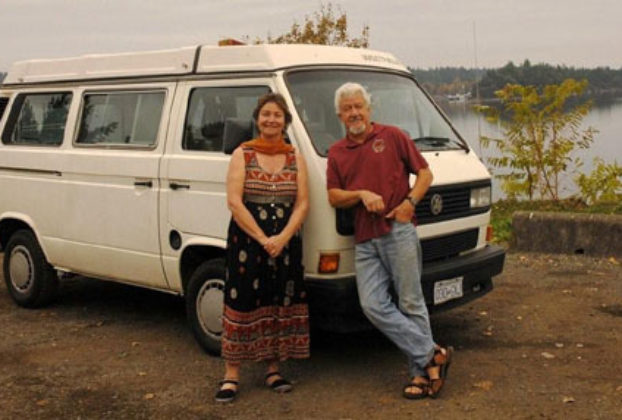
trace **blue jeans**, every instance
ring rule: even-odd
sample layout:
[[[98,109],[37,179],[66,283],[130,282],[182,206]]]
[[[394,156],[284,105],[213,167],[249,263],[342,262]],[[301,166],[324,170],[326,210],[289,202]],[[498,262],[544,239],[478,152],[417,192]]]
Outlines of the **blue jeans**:
[[[363,311],[372,324],[388,337],[408,358],[410,377],[426,375],[425,367],[432,358],[434,351],[434,343],[427,309],[421,286],[421,246],[414,226],[410,223],[394,222],[391,233],[356,245],[355,254],[356,279],[360,302]],[[392,285],[398,297],[397,303],[392,299],[390,291]]]

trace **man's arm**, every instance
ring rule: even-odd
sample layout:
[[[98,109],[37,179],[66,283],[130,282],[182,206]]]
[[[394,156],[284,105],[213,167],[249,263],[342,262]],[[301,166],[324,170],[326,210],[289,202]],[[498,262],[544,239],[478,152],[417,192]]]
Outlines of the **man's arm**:
[[[416,202],[419,202],[425,195],[433,179],[432,171],[428,168],[424,168],[419,170],[413,187],[404,201],[390,211],[385,217],[388,218],[394,218],[399,222],[406,223],[411,220],[414,214],[415,210],[414,206],[409,199],[414,198]]]
[[[351,207],[361,202],[365,205],[368,212],[380,213],[384,211],[385,205],[381,196],[370,191],[366,190],[360,190],[350,191],[337,188],[330,188],[328,191],[329,201],[332,207],[345,208]]]
[[[418,171],[416,178],[415,183],[412,189],[408,195],[409,198],[414,198],[418,202],[424,197],[430,186],[433,180],[433,176],[431,170],[427,167]]]

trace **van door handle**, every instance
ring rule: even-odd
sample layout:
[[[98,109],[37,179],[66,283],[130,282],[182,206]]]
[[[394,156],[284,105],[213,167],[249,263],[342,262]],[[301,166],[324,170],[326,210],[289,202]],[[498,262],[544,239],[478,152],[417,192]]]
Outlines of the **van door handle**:
[[[135,184],[134,185],[138,187],[145,187],[149,188],[153,187],[153,182],[151,181],[137,181],[133,183]]]
[[[185,189],[189,190],[190,189],[190,185],[186,184],[180,184],[173,182],[169,184],[169,186],[172,190]]]

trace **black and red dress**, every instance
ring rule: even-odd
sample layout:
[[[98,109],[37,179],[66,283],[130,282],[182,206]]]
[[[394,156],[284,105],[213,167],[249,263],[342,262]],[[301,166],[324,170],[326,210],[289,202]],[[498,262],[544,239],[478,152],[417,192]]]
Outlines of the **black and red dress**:
[[[309,358],[309,336],[308,309],[303,277],[302,254],[302,241],[299,231],[294,235],[278,257],[272,259],[259,243],[240,228],[232,218],[229,226],[227,244],[227,275],[225,286],[222,343],[222,357],[228,361],[251,360],[284,360],[290,358]],[[244,148],[245,175],[243,202],[267,237],[277,234],[286,226],[293,209],[297,194],[297,170],[295,151],[287,153],[284,168],[276,174],[268,173],[259,166],[255,151],[251,148]]]

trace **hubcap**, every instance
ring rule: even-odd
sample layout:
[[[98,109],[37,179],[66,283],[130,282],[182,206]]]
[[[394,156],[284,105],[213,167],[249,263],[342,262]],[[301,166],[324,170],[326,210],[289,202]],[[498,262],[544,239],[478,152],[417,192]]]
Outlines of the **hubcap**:
[[[34,279],[34,266],[31,255],[26,247],[20,245],[13,248],[9,257],[9,274],[11,283],[16,290],[23,293],[27,291],[32,286]]]
[[[196,309],[198,318],[201,326],[205,333],[218,340],[222,332],[222,320],[224,292],[224,283],[222,279],[208,279],[203,285],[197,294],[196,303]]]

